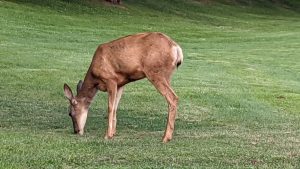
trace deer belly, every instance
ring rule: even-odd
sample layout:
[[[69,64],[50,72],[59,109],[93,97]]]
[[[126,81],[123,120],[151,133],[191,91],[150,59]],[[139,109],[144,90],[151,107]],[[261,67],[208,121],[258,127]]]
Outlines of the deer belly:
[[[135,72],[125,73],[121,73],[123,74],[119,73],[118,76],[118,86],[122,86],[130,82],[131,82],[145,78],[145,76],[144,72],[140,71],[133,71]]]
[[[143,71],[137,71],[128,75],[128,79],[130,79],[132,81],[139,80],[145,78],[145,75]]]

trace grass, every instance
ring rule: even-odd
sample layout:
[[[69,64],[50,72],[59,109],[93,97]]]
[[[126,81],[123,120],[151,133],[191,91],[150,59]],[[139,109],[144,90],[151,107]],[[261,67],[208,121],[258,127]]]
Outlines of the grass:
[[[18,0],[6,1],[0,0],[0,80],[0,168],[300,168],[300,158],[300,23],[299,2],[289,1],[293,6],[278,4],[273,5],[259,1],[251,3],[238,3],[228,4],[229,1],[205,1],[182,0],[160,2],[147,0],[140,1],[126,0],[122,7],[115,7],[100,3],[87,4],[82,1],[40,1]],[[112,142],[103,140],[106,124],[107,94],[99,92],[90,110],[86,127],[86,134],[82,137],[72,135],[71,121],[67,114],[67,102],[63,94],[63,83],[67,82],[74,88],[79,79],[83,79],[97,45],[122,36],[143,31],[158,31],[166,33],[178,42],[184,50],[185,60],[173,77],[173,86],[180,99],[180,105],[177,117],[174,140],[167,144],[162,144],[161,140],[166,122],[166,103],[146,79],[126,86],[118,114],[118,134]]]

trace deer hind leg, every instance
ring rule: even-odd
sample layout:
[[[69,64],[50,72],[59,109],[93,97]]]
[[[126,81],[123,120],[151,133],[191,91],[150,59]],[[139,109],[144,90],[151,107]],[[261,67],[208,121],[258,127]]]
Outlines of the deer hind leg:
[[[113,127],[112,132],[114,136],[116,133],[117,117],[117,111],[119,103],[120,100],[123,92],[124,87],[122,87],[124,86],[120,87],[117,89],[117,93],[114,105],[113,118]]]
[[[173,133],[175,125],[176,111],[177,113],[178,98],[174,91],[173,90],[170,85],[170,76],[162,77],[156,74],[152,76],[148,76],[148,78],[151,82],[161,94],[162,95],[164,96],[168,103],[168,114],[167,123],[165,131],[163,138],[163,142],[165,143],[171,140],[172,138]]]

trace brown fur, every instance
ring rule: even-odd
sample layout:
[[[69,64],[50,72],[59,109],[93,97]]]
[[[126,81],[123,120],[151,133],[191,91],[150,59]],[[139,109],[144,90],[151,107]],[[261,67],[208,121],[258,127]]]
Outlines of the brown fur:
[[[123,86],[126,84],[146,77],[166,99],[169,107],[168,114],[168,120],[163,140],[163,142],[167,142],[172,139],[172,135],[174,128],[175,119],[177,108],[178,98],[172,89],[170,85],[171,76],[175,69],[182,63],[183,59],[181,48],[177,44],[164,34],[155,32],[153,33],[143,33],[127,36],[101,45],[97,48],[85,78],[83,84],[79,84],[77,96],[73,96],[71,89],[65,84],[64,88],[65,94],[70,101],[70,113],[73,121],[75,133],[83,134],[84,125],[86,120],[86,115],[90,104],[98,89],[99,90],[107,92],[109,96],[108,105],[108,127],[105,138],[110,139],[116,134],[116,115],[117,107],[123,91]]]

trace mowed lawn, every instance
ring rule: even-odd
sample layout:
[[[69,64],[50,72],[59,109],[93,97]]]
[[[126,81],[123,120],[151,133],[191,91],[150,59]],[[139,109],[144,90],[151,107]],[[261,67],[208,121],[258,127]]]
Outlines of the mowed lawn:
[[[299,8],[278,4],[274,5],[254,3],[244,4],[210,1],[178,0],[173,1],[145,0],[138,1],[124,0],[122,7],[115,7],[95,1],[88,4],[78,1],[47,0],[43,1],[16,0],[8,1],[0,0],[0,162],[0,168],[166,168],[300,168],[300,15]],[[165,144],[161,142],[166,123],[167,105],[164,99],[146,79],[127,85],[118,110],[117,136],[109,142],[103,138],[107,124],[107,94],[99,92],[92,105],[88,117],[85,135],[80,137],[72,134],[72,124],[67,112],[68,103],[63,93],[63,84],[68,83],[74,90],[78,80],[83,79],[95,50],[99,44],[130,34],[150,31],[159,31],[167,34],[182,46],[184,53],[184,62],[174,74],[172,85],[180,99],[174,138],[170,143]]]

